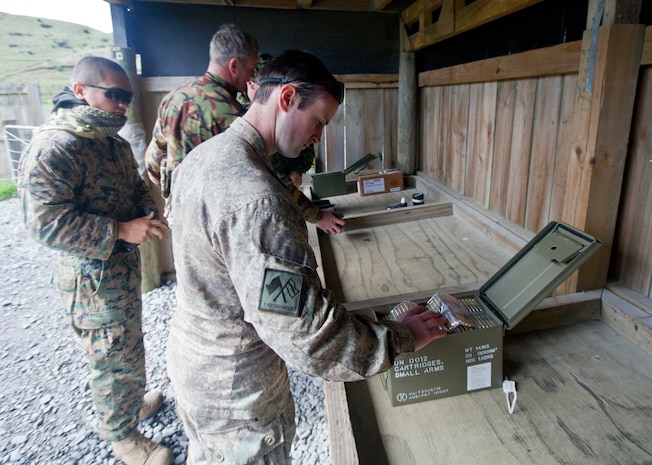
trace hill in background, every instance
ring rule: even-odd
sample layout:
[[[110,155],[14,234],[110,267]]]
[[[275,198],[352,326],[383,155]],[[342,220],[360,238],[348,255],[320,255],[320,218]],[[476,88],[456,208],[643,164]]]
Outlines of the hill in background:
[[[112,34],[99,31],[85,26],[67,22],[24,16],[0,13],[0,61],[2,65],[0,71],[0,87],[4,84],[16,84],[35,83],[40,86],[42,104],[45,114],[49,113],[52,96],[68,84],[72,68],[77,61],[84,56],[93,55],[111,58]]]

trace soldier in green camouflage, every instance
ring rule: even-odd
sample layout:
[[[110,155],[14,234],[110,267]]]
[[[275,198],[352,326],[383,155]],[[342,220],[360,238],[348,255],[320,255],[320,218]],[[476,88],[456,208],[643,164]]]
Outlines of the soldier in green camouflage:
[[[295,429],[293,404],[286,365],[329,381],[357,381],[390,369],[395,358],[420,349],[436,338],[444,337],[447,331],[436,329],[446,321],[440,314],[417,305],[401,315],[399,321],[376,321],[350,313],[321,284],[303,215],[285,186],[274,173],[270,154],[277,152],[292,159],[310,144],[319,143],[324,126],[331,120],[343,98],[343,87],[314,55],[299,51],[286,51],[275,58],[260,72],[260,86],[247,113],[233,122],[226,131],[195,148],[175,171],[172,199],[175,222],[173,247],[177,278],[177,307],[170,329],[167,352],[168,373],[174,390],[177,411],[189,440],[188,463],[237,465],[291,464],[290,451]]]
[[[77,63],[72,73],[71,86],[55,96],[53,112],[48,122],[38,129],[20,161],[18,188],[27,233],[39,242],[60,252],[56,262],[52,280],[59,289],[69,321],[88,354],[91,371],[91,393],[99,424],[100,437],[112,442],[114,454],[127,465],[168,465],[174,460],[170,450],[145,438],[136,428],[139,420],[150,416],[163,405],[164,398],[158,391],[145,394],[146,378],[142,327],[141,274],[138,244],[148,242],[154,236],[163,238],[167,225],[158,219],[154,203],[148,187],[140,176],[129,143],[117,134],[127,120],[126,111],[133,96],[130,82],[124,70],[116,63],[104,58],[86,57]]]
[[[232,24],[225,24],[218,29],[212,38],[209,51],[210,58],[207,72],[195,81],[184,84],[167,94],[159,105],[158,116],[153,129],[152,139],[146,151],[145,157],[148,176],[155,184],[160,186],[164,197],[168,197],[170,174],[182,161],[190,150],[211,137],[224,131],[236,117],[241,116],[246,109],[237,100],[238,92],[246,93],[246,84],[254,75],[258,57],[258,43],[254,37]]]

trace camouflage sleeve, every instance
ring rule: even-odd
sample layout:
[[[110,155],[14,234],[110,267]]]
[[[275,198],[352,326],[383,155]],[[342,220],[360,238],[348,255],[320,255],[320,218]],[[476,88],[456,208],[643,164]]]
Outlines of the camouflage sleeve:
[[[302,211],[304,216],[305,220],[311,223],[315,223],[321,219],[323,214],[320,208],[311,202],[310,200],[302,191],[292,184],[290,194],[295,200]]]
[[[315,223],[321,219],[323,214],[322,210],[317,206],[311,202],[309,198],[299,189],[294,185],[290,177],[284,174],[280,171],[276,171],[276,174],[286,187],[293,198],[303,213],[305,220],[311,223]],[[283,157],[280,154],[279,157]]]
[[[163,157],[167,150],[165,138],[162,132],[160,121],[157,119],[153,129],[152,138],[147,148],[145,155],[145,160],[147,172],[149,177],[156,185],[161,186],[161,164],[163,160]]]
[[[153,129],[152,138],[146,152],[146,163],[148,175],[153,182],[161,187],[161,168],[163,160],[166,160],[168,170],[172,170],[186,157],[186,146],[191,148],[200,143],[199,136],[193,137],[194,126],[188,118],[189,114],[197,113],[193,111],[194,103],[190,100],[183,100],[180,105],[175,101],[182,96],[171,95],[169,99],[165,99],[159,107],[158,116]],[[189,124],[188,128],[183,126]]]
[[[75,148],[64,147],[52,141],[45,140],[33,144],[22,157],[19,172],[18,191],[23,213],[23,218],[28,234],[37,241],[44,245],[70,254],[103,260],[109,258],[113,250],[118,234],[117,221],[111,218],[86,212],[76,201],[75,191],[80,185],[84,175],[81,168],[69,154],[74,152]]]
[[[138,164],[134,156],[129,143],[124,139],[121,149],[124,154],[124,156],[128,158],[130,166],[128,173],[130,173],[130,179],[126,180],[133,190],[133,201],[140,216],[147,211],[154,211],[158,217],[158,213],[156,205],[153,199],[150,187],[140,174]]]
[[[179,165],[190,150],[198,145],[204,140],[199,129],[201,125],[196,118],[198,116],[197,107],[194,101],[190,99],[186,99],[179,107],[176,103],[168,105],[162,120],[162,124],[165,128],[167,145],[166,152],[167,167],[171,171]]]
[[[247,206],[236,214],[223,219],[218,232],[230,276],[244,309],[245,320],[254,326],[260,338],[290,365],[314,376],[318,376],[330,381],[353,381],[367,378],[390,368],[396,355],[414,350],[414,341],[410,329],[399,323],[374,322],[365,317],[353,315],[336,302],[331,292],[322,288],[316,269],[315,257],[308,243],[304,223],[285,208],[275,208],[271,198]]]

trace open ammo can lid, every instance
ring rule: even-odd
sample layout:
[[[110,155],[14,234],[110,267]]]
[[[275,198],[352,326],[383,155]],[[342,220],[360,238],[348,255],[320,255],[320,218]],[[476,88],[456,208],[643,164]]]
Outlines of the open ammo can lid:
[[[362,170],[366,165],[372,161],[377,158],[377,155],[369,153],[359,160],[358,160],[352,164],[343,171],[345,175],[358,170]]]
[[[516,255],[479,289],[480,297],[504,323],[507,329],[511,329],[524,318],[546,297],[550,294],[602,245],[600,241],[573,227],[561,222],[551,222],[539,233]]]

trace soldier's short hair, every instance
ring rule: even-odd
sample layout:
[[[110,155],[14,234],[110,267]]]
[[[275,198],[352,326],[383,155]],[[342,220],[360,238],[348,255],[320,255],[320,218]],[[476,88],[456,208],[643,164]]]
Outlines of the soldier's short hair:
[[[94,56],[87,56],[78,61],[74,67],[71,76],[71,84],[76,82],[95,85],[104,80],[105,80],[107,71],[110,71],[126,75],[126,71],[117,63],[107,58]]]
[[[253,36],[233,24],[224,24],[216,31],[211,40],[209,49],[210,59],[223,66],[227,64],[230,59],[237,58],[241,60],[245,60],[258,53],[258,42]]]
[[[291,83],[296,89],[301,98],[298,108],[302,109],[308,106],[323,93],[329,93],[341,104],[344,97],[344,85],[340,82],[330,73],[321,60],[311,53],[299,50],[287,50],[268,62],[260,71],[257,77],[260,87],[253,98],[255,102],[265,103],[274,88],[280,85]]]

